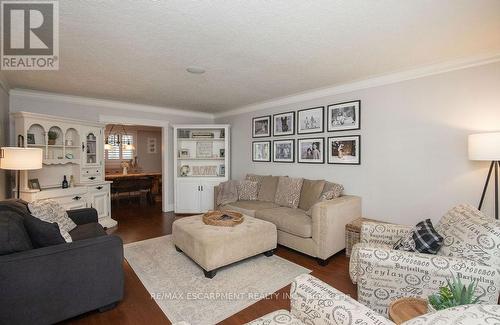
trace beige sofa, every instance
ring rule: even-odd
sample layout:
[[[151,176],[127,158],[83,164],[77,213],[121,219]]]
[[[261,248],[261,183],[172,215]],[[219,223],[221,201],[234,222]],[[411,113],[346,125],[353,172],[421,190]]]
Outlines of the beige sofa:
[[[298,208],[292,208],[278,205],[275,201],[278,176],[257,176],[263,178],[259,188],[257,200],[248,201],[238,201],[220,206],[214,205],[221,210],[234,210],[253,217],[271,222],[277,226],[278,243],[298,251],[317,258],[320,265],[326,265],[328,258],[345,248],[345,225],[355,219],[361,217],[361,197],[345,195],[332,199],[318,202],[322,193],[325,181],[304,180],[300,194],[300,203]],[[215,201],[218,194],[218,187],[215,187]]]

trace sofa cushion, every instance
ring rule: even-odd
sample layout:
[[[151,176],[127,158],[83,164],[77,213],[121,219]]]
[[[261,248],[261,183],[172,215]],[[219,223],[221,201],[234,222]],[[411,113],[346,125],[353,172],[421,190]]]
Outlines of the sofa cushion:
[[[324,188],[325,184],[325,180],[312,180],[304,179],[302,185],[301,194],[300,192],[299,208],[306,211],[310,209],[310,207],[318,201]]]
[[[473,206],[466,204],[462,204],[453,208],[445,214],[436,227],[436,229],[444,239],[443,245],[437,255],[460,257],[488,265],[496,268],[500,268],[500,254],[498,254],[498,247],[500,247],[500,221],[487,216],[482,213]]]
[[[47,247],[48,246],[57,245],[66,243],[66,240],[62,236],[58,224],[54,222],[47,222],[34,217],[29,215],[24,218],[24,224],[27,231],[35,248]]]
[[[307,216],[303,210],[286,207],[278,207],[276,208],[255,211],[255,216],[260,219],[274,223],[279,230],[304,238],[312,238],[312,219],[308,216]]]
[[[270,202],[274,202],[278,184],[279,178],[278,176],[264,176],[260,185],[258,196],[258,200],[261,201]]]
[[[326,200],[330,200],[334,198],[340,197],[344,189],[344,187],[340,184],[330,182],[326,181],[323,190],[321,194],[321,199]]]
[[[267,209],[274,208],[278,207],[278,205],[272,202],[256,201],[237,201],[223,206],[219,209],[224,210],[231,210],[235,211],[254,217],[257,210]]]
[[[247,180],[254,181],[258,183],[258,188],[260,191],[261,184],[262,186],[262,182],[264,178],[269,176],[261,175],[251,174],[247,174],[245,178],[245,180]]]
[[[247,180],[243,180],[239,182],[238,189],[238,200],[246,200],[253,201],[257,200],[258,186],[258,182],[254,181]]]
[[[85,239],[98,237],[107,235],[105,231],[102,226],[98,223],[96,222],[92,222],[94,223],[89,223],[81,225],[78,226],[69,232],[71,236],[73,241],[83,240]]]
[[[22,217],[17,215],[16,212],[4,210],[2,209],[0,212],[0,255],[10,254],[13,253],[28,250],[33,248],[32,243],[26,230],[24,226]]]
[[[276,193],[275,200],[274,202],[279,205],[292,208],[298,208],[299,204],[300,196],[303,180],[303,178],[279,177],[278,187]]]

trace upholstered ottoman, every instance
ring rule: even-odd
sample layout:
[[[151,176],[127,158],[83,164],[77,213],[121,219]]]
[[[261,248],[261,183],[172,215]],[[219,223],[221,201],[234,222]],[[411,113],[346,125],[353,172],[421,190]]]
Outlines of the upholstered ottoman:
[[[224,227],[208,225],[204,224],[201,214],[196,216],[182,218],[175,221],[172,226],[173,240],[177,250],[184,253],[202,267],[206,277],[211,278],[216,275],[216,270],[221,267],[263,253],[267,256],[272,256],[277,246],[277,231],[276,226],[272,223],[247,216],[242,223],[233,227]]]

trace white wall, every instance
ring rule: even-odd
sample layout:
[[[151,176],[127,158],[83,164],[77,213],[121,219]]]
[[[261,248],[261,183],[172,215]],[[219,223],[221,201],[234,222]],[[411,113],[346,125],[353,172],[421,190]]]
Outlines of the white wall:
[[[9,116],[8,112],[9,102],[9,96],[7,91],[0,85],[0,147],[8,145],[9,127]],[[8,187],[7,177],[7,172],[0,169],[0,201],[11,195],[7,195]]]
[[[149,131],[137,130],[137,154],[139,163],[139,167],[146,172],[161,172],[162,165],[161,148],[161,131]],[[148,138],[155,138],[157,143],[157,153],[148,153]]]
[[[144,119],[162,121],[167,121],[171,124],[182,123],[212,123],[213,121],[209,114],[200,114],[185,112],[184,111],[178,112],[165,108],[163,113],[161,108],[110,101],[104,101],[68,96],[59,96],[55,94],[47,94],[43,93],[18,91],[16,90],[10,92],[10,112],[24,111],[86,120],[91,121],[100,121],[102,116],[116,116],[135,119]],[[169,164],[168,175],[163,175],[166,180],[168,192],[168,197],[167,208],[173,209],[174,196],[173,189],[173,169],[173,164]],[[173,144],[172,127],[169,131],[169,141],[166,145],[167,158],[169,162],[173,162]]]
[[[413,224],[424,218],[439,219],[448,208],[460,202],[467,202],[477,206],[486,175],[489,163],[469,161],[467,157],[467,135],[475,132],[500,130],[500,63],[490,64],[352,92],[238,115],[218,118],[215,122],[232,124],[232,178],[239,179],[248,173],[298,176],[313,179],[326,179],[344,184],[347,193],[361,196],[363,200],[363,216],[387,221]],[[336,135],[362,134],[361,154],[362,162],[360,166],[319,165],[271,163],[252,163],[251,158],[251,121],[252,117],[358,99],[362,100],[361,130],[319,134],[324,137]],[[492,182],[484,211],[492,216],[493,201]]]

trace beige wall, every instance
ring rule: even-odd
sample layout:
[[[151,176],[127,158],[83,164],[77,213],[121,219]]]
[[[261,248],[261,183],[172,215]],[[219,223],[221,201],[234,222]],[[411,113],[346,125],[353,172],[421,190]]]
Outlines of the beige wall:
[[[244,114],[219,118],[216,122],[232,124],[232,178],[239,179],[249,172],[253,173],[298,176],[313,179],[323,178],[344,184],[347,193],[359,195],[363,198],[363,212],[366,217],[408,224],[413,224],[424,218],[439,219],[448,208],[460,202],[468,202],[477,206],[487,172],[488,162],[469,162],[467,155],[467,135],[475,132],[500,130],[500,62],[347,93]],[[362,162],[360,166],[290,164],[276,163],[252,163],[251,158],[251,121],[252,117],[359,99],[362,101],[361,130],[319,134],[300,137],[304,137],[361,134],[361,156]],[[486,199],[484,211],[491,215],[493,202],[492,183]],[[290,138],[300,138],[296,135]]]
[[[8,145],[9,125],[9,97],[7,91],[2,88],[0,83],[0,147]],[[8,188],[7,183],[6,171],[0,169],[0,201],[8,197],[7,192]]]

